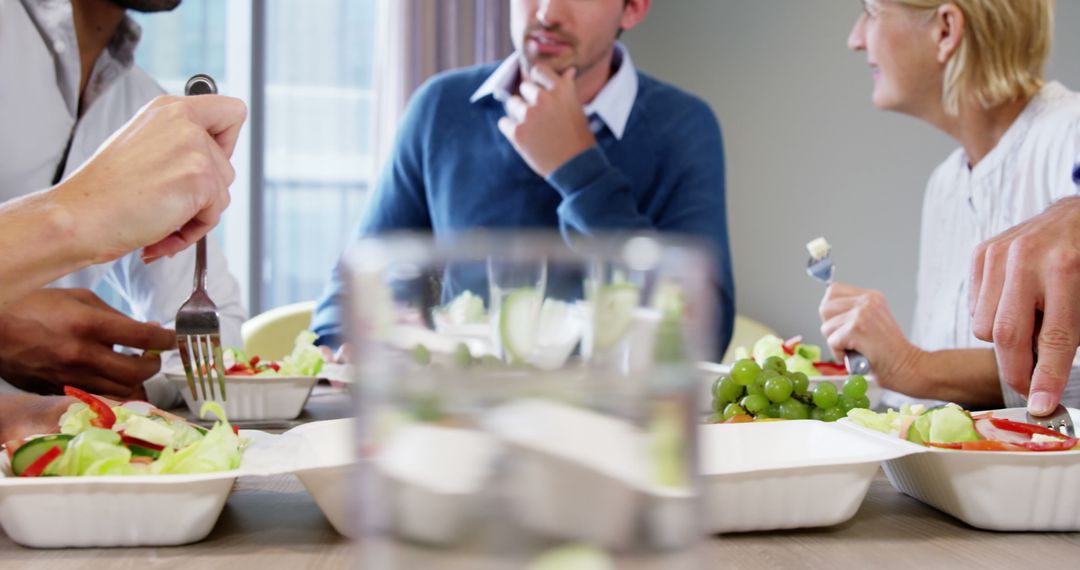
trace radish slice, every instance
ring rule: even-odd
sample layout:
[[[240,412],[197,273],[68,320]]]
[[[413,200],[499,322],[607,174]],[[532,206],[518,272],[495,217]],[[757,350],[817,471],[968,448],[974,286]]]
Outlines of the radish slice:
[[[994,425],[990,418],[982,418],[974,421],[974,427],[977,433],[985,439],[1009,443],[1024,444],[1031,441],[1030,436],[1018,432],[1002,429]]]
[[[149,402],[141,401],[127,401],[120,406],[134,413],[145,416],[149,416],[154,408]]]

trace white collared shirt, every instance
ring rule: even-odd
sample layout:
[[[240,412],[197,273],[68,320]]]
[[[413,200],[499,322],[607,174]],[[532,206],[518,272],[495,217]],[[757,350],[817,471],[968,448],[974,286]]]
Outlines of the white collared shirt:
[[[1058,199],[1077,194],[1078,188],[1073,174],[1080,162],[1080,95],[1053,81],[1044,86],[1005,133],[991,152],[972,168],[965,152],[959,148],[936,169],[929,180],[923,204],[915,312],[911,341],[924,350],[993,347],[974,336],[969,308],[970,269],[972,256],[978,244],[1042,212]],[[1073,407],[1080,401],[1080,362],[1076,359],[1065,401]],[[1010,407],[1025,405],[1020,396],[1003,384],[1005,404]],[[883,401],[894,408],[907,399],[899,393],[889,393]]]
[[[584,106],[584,113],[589,117],[595,116],[610,130],[618,141],[622,138],[638,92],[638,74],[628,51],[622,43],[615,43],[614,63],[618,69],[592,101]],[[521,54],[516,52],[501,63],[469,99],[474,103],[490,95],[504,104],[509,99],[516,89],[520,71]]]
[[[137,24],[126,18],[110,43],[96,61],[82,100],[83,110],[79,116],[80,61],[71,3],[66,0],[0,0],[0,126],[0,201],[10,200],[50,187],[70,137],[70,151],[60,179],[66,179],[96,152],[99,146],[152,99],[164,92],[133,60],[133,53],[140,34]],[[136,252],[110,263],[91,266],[57,280],[51,286],[91,289],[104,280],[122,293],[137,320],[156,321],[171,327],[179,307],[191,292],[195,250],[191,247],[175,256],[146,266]],[[221,250],[213,238],[208,241],[208,292],[217,304],[221,322],[222,342],[228,346],[241,346],[240,326],[246,316],[237,281],[230,274]],[[145,385],[153,404],[173,405],[180,393],[159,375]],[[16,390],[0,379],[0,392]]]

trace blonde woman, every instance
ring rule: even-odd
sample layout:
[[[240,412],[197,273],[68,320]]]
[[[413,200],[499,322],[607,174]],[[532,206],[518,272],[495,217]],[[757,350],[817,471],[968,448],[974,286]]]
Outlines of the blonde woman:
[[[941,129],[961,145],[931,175],[924,198],[913,332],[910,341],[900,330],[881,293],[838,282],[829,288],[821,303],[822,331],[834,353],[855,349],[869,357],[880,385],[892,391],[884,401],[892,407],[912,398],[954,401],[974,406],[1024,405],[1022,397],[1001,382],[993,347],[973,336],[969,303],[972,256],[980,243],[1046,210],[1053,203],[1078,192],[1072,175],[1080,159],[1080,96],[1058,83],[1043,81],[1042,70],[1050,50],[1054,0],[867,0],[848,40],[850,49],[867,54],[874,81],[872,100],[876,107],[910,115]],[[1065,395],[1066,402],[1080,403],[1080,390]],[[1056,370],[1063,384],[1070,370]]]

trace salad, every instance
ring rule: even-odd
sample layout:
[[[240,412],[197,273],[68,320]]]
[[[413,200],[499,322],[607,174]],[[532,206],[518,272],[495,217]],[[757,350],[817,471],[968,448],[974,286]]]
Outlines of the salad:
[[[130,402],[112,407],[103,400],[74,387],[65,387],[65,394],[81,401],[71,404],[60,420],[59,433],[31,437],[5,444],[12,474],[21,477],[60,476],[196,474],[233,470],[239,467],[243,450],[248,443],[228,421],[220,405],[210,401],[203,406],[200,417],[212,414],[219,419],[209,430],[193,425],[142,402]]]
[[[847,417],[858,425],[895,436],[927,447],[971,451],[1009,451],[1032,452],[1066,451],[1078,448],[1078,440],[1044,427],[994,416],[993,412],[972,414],[954,403],[928,409],[921,405],[903,406],[899,412],[891,409],[883,413],[876,413],[869,410],[857,409],[849,411]]]
[[[227,348],[224,352],[226,376],[283,377],[314,377],[320,372],[325,362],[322,353],[314,344],[318,336],[313,332],[305,330],[299,333],[295,341],[293,351],[280,362],[264,361],[257,355],[250,358],[239,349]]]
[[[736,360],[750,358],[759,363],[763,363],[768,358],[773,356],[783,359],[788,370],[805,374],[810,377],[819,376],[840,376],[848,374],[845,364],[821,360],[822,351],[820,346],[802,343],[802,336],[796,336],[786,340],[774,335],[766,335],[755,343],[750,352],[743,347],[738,347],[735,351]]]

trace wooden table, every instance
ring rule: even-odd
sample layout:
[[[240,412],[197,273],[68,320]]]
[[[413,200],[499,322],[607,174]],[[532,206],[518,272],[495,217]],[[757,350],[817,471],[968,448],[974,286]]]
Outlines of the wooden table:
[[[880,473],[852,521],[830,528],[710,537],[691,553],[659,561],[633,560],[619,564],[620,568],[708,569],[807,568],[901,568],[905,570],[943,568],[1080,569],[1080,533],[1000,533],[977,530],[895,491]],[[359,550],[335,532],[294,476],[278,476],[266,478],[240,478],[211,536],[197,544],[165,548],[38,550],[22,548],[0,534],[0,568],[40,569],[51,568],[77,569],[103,565],[110,570],[161,568],[209,569],[336,568],[356,567]],[[327,419],[349,413],[350,407],[342,394],[323,389],[314,394],[305,414],[309,419]],[[475,560],[420,551],[403,555],[416,568],[476,569],[488,566]]]

